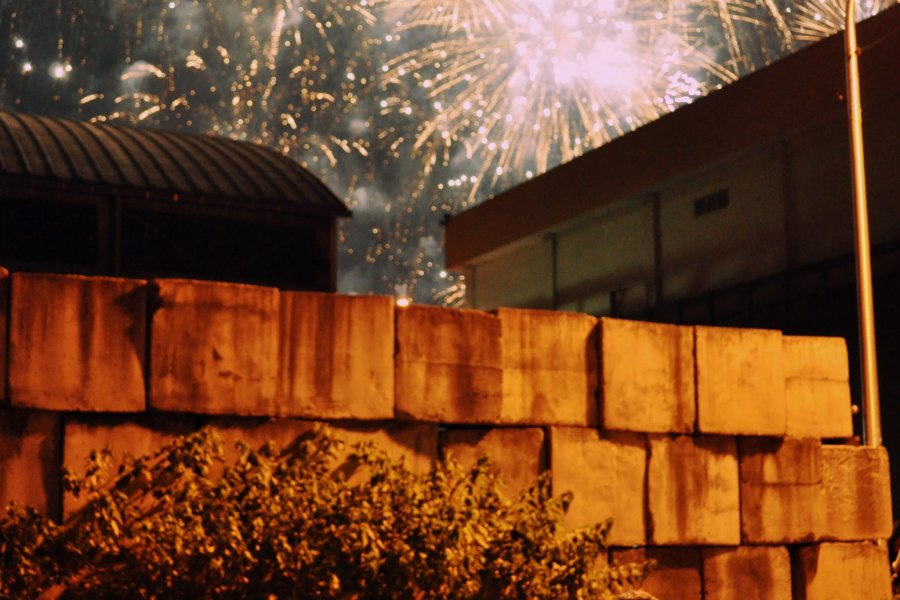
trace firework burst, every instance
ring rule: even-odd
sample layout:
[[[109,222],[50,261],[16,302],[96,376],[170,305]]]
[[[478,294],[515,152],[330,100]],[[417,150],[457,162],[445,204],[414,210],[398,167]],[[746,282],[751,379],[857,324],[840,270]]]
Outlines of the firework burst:
[[[389,22],[394,24],[394,34],[422,27],[433,28],[445,35],[462,32],[470,34],[477,34],[494,30],[513,17],[515,5],[506,0],[457,0],[450,2],[443,0],[425,0],[414,2],[407,0],[374,0],[369,4]]]
[[[492,190],[507,186],[569,160],[690,101],[712,88],[735,80],[738,73],[722,65],[689,35],[689,12],[674,3],[665,7],[656,2],[626,2],[578,0],[562,6],[552,2],[511,0],[501,9],[494,8],[488,16],[469,16],[480,25],[465,27],[455,15],[452,26],[442,27],[456,33],[400,53],[384,65],[382,83],[389,96],[381,102],[383,114],[416,115],[417,133],[408,137],[408,151],[421,159],[425,176],[433,169],[453,167],[454,161],[478,165],[469,172],[449,178],[444,186],[461,185],[469,190],[462,203],[466,206]],[[442,28],[435,20],[438,11],[431,9],[426,20],[415,16],[411,22]],[[390,94],[396,85],[408,90],[412,81],[419,98]],[[428,37],[421,32],[411,31],[412,36]]]
[[[694,43],[702,44],[710,48],[718,63],[740,77],[783,56],[795,48],[795,36],[789,25],[787,14],[775,0],[694,0],[688,4],[690,15],[687,20],[695,25],[688,35],[694,39]]]
[[[806,0],[789,9],[791,27],[798,39],[807,42],[813,42],[843,30],[845,24],[846,10],[846,3],[842,0]],[[896,0],[860,0],[858,4],[857,18],[861,20],[884,10],[896,4]]]
[[[366,127],[351,119],[355,107],[372,80],[370,63],[362,51],[344,53],[336,50],[335,43],[348,48],[351,39],[365,39],[362,33],[374,23],[374,16],[358,3],[288,0],[244,1],[238,6],[209,2],[144,0],[140,3],[116,3],[112,8],[113,27],[127,31],[124,58],[116,95],[88,89],[82,100],[82,113],[93,119],[139,122],[185,130],[213,132],[234,138],[263,142],[303,161],[326,179],[338,167],[340,155],[367,155]]]

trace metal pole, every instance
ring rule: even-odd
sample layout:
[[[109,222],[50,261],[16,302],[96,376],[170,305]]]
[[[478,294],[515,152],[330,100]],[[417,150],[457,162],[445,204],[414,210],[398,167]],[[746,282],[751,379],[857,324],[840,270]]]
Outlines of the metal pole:
[[[864,445],[875,447],[882,445],[882,439],[876,356],[874,316],[867,200],[858,65],[859,52],[856,37],[855,0],[847,0],[845,37],[848,114],[851,138],[851,156],[853,180],[853,193],[855,212],[855,225],[857,288],[861,363],[861,376],[863,397]]]

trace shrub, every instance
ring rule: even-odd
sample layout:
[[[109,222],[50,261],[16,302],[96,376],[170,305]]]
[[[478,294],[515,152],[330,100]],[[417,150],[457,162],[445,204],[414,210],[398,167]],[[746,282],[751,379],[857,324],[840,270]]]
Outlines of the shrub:
[[[239,443],[239,458],[225,466],[221,439],[209,428],[179,439],[152,456],[126,459],[114,474],[109,451],[93,452],[83,476],[64,472],[64,489],[88,502],[59,525],[30,509],[11,505],[0,525],[0,597],[133,598],[606,598],[630,589],[647,574],[648,564],[607,565],[603,559],[609,521],[564,537],[557,530],[571,496],[552,497],[547,476],[513,501],[497,493],[498,475],[484,459],[468,469],[450,460],[436,462],[429,473],[419,476],[368,444],[355,445],[349,452],[327,428],[319,428],[282,451],[270,444],[257,451]]]

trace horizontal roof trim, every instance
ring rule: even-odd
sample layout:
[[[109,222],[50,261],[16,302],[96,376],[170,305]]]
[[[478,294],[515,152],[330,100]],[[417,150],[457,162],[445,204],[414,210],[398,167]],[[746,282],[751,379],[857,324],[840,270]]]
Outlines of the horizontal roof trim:
[[[459,269],[483,256],[660,183],[685,172],[733,154],[773,142],[786,133],[846,115],[843,34],[839,33],[751,74],[726,87],[677,110],[453,217],[446,226],[446,263],[449,269]],[[896,62],[900,52],[900,35],[892,35],[900,25],[900,5],[862,22],[858,28],[859,46],[864,49],[860,61],[863,106],[876,104],[900,93],[900,72]]]
[[[258,210],[334,216],[349,216],[350,212],[345,205],[329,188],[302,166],[274,150],[255,144],[209,135],[196,135],[107,123],[91,123],[67,119],[0,111],[0,176],[27,177],[49,182],[61,181],[100,186],[129,195],[150,193],[152,197],[175,197],[193,205],[204,204],[233,205]]]

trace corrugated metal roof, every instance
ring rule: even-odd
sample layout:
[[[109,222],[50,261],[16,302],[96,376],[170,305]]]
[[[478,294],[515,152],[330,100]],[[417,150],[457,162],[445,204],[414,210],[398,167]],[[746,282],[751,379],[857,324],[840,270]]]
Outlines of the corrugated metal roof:
[[[73,120],[0,111],[0,170],[2,174],[81,182],[141,191],[150,190],[189,201],[194,199],[258,209],[342,216],[350,214],[344,203],[317,178],[297,163],[275,151],[258,145],[212,136],[204,136],[101,123],[90,123]]]

